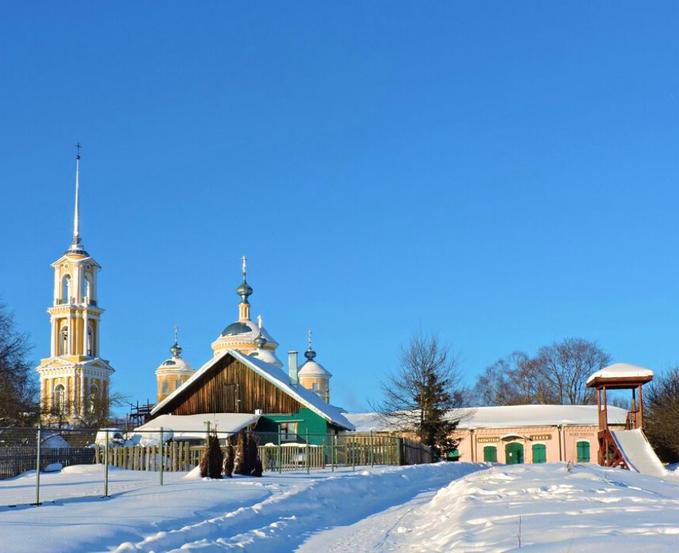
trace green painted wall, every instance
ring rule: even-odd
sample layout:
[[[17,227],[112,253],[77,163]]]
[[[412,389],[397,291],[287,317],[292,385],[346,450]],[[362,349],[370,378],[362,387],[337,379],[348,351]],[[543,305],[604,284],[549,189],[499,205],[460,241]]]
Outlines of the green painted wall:
[[[276,443],[279,427],[279,423],[288,421],[297,422],[298,426],[297,431],[300,441],[304,441],[308,431],[309,437],[309,443],[319,445],[326,442],[328,434],[334,433],[335,428],[324,419],[308,408],[300,408],[296,413],[290,414],[266,414],[261,416],[255,429],[259,433],[271,433],[270,441]]]

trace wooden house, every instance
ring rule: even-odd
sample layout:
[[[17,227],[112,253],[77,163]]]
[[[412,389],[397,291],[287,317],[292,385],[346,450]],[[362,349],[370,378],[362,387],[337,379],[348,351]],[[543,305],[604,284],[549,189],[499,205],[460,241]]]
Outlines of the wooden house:
[[[262,433],[269,433],[267,441],[306,441],[307,435],[310,443],[320,443],[327,439],[328,434],[355,429],[338,408],[327,403],[316,393],[302,386],[276,365],[257,358],[256,352],[250,355],[234,350],[226,350],[215,355],[176,390],[156,405],[151,414],[152,419],[163,414],[192,415],[204,413],[255,413],[260,415],[255,430]]]

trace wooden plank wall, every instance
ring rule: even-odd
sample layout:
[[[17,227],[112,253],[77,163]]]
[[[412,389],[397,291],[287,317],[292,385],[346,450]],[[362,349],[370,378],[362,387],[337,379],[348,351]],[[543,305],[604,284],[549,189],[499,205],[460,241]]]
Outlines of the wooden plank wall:
[[[158,414],[170,413],[180,415],[216,412],[240,413],[252,413],[259,408],[265,413],[281,413],[290,414],[299,410],[301,406],[298,402],[237,360],[227,356],[214,366],[182,396],[168,403]],[[237,405],[237,391],[240,401]]]

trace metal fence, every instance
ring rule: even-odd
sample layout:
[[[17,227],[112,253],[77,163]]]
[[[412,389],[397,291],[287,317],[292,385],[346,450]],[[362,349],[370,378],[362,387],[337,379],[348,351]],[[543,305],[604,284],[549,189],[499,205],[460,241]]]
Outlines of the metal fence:
[[[197,466],[206,447],[206,429],[176,432],[160,429],[125,435],[110,429],[0,428],[0,480],[9,478],[34,470],[35,486],[34,504],[41,504],[41,473],[56,471],[72,465],[101,465],[96,477],[102,496],[109,496],[109,467],[134,471],[158,472],[156,483],[163,485],[165,473],[190,471]],[[369,433],[315,434],[299,435],[247,432],[245,440],[253,440],[265,474],[297,471],[355,469],[362,466],[416,464],[432,462],[431,450],[417,442],[401,437]],[[236,450],[236,435],[218,431],[221,449],[226,453],[228,439]],[[3,487],[0,485],[0,506],[10,504],[10,500],[3,501]]]

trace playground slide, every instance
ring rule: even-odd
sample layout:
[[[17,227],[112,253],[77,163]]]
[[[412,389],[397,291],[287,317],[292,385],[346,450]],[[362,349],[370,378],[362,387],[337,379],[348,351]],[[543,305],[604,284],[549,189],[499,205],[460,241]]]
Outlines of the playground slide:
[[[656,476],[662,476],[666,475],[666,471],[663,465],[653,450],[646,437],[640,429],[635,430],[615,431],[611,431],[614,440],[629,468],[631,470],[644,474]]]

